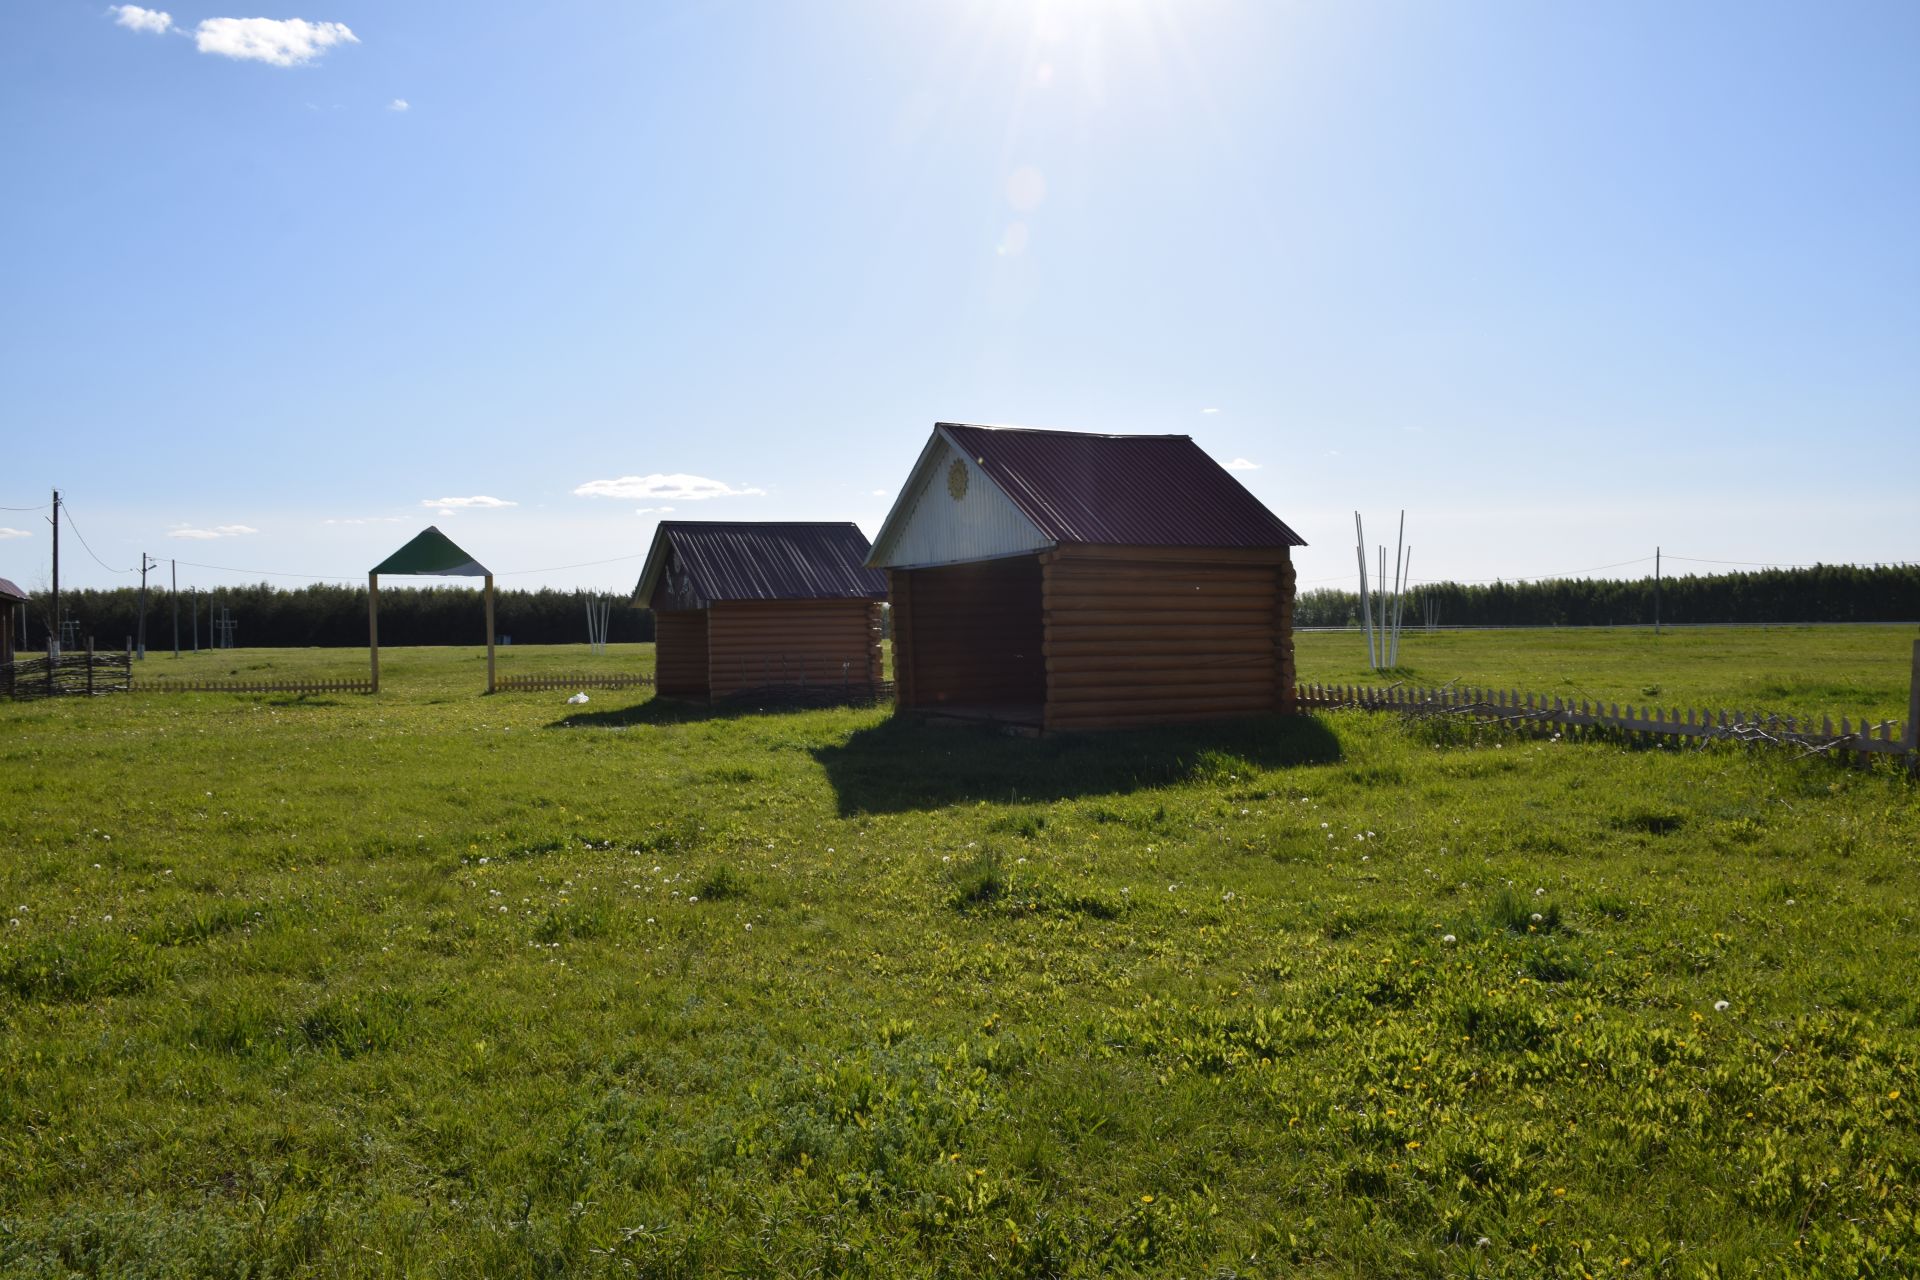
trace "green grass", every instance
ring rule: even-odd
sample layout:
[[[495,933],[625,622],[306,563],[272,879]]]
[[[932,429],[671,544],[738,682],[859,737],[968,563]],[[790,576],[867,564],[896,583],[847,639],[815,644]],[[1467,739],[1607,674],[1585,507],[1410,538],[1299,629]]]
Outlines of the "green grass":
[[[1648,630],[1542,629],[1422,633],[1409,629],[1402,633],[1399,668],[1390,674],[1367,671],[1365,638],[1358,633],[1303,632],[1295,641],[1299,679],[1309,682],[1381,684],[1398,678],[1417,685],[1459,684],[1625,704],[1802,715],[1906,720],[1913,650],[1920,628],[1888,626],[1844,627],[1688,628],[1654,635]]]
[[[1040,742],[896,723],[878,709],[708,716],[625,692],[481,696],[477,650],[389,652],[379,698],[180,695],[1,705],[0,955],[0,1275],[1031,1275],[1624,1276],[1912,1274],[1919,1268],[1920,799],[1899,774],[1724,746],[1702,751],[1465,735],[1366,714]],[[1849,632],[1771,633],[1782,668],[1890,683]],[[1584,648],[1575,670],[1726,694],[1675,645],[1618,660]],[[357,655],[237,653],[201,661],[347,673]],[[1526,669],[1505,682],[1533,688],[1552,657],[1497,637]],[[580,650],[514,652],[515,663],[588,667]],[[1410,636],[1405,655],[1444,680],[1441,650]],[[1345,679],[1303,642],[1302,674]]]

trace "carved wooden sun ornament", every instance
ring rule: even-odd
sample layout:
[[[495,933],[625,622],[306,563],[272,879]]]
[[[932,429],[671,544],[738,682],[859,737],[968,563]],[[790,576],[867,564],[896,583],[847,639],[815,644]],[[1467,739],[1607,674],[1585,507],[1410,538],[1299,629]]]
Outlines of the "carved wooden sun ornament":
[[[963,500],[970,482],[968,468],[963,460],[955,459],[948,469],[947,486],[950,496],[956,501]]]

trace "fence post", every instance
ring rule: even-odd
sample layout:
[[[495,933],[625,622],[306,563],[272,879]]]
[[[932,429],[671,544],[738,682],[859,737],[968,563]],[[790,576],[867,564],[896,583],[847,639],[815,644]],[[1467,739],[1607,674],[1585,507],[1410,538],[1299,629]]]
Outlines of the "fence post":
[[[50,633],[48,641],[48,658],[46,678],[47,696],[52,697],[55,691],[55,675],[56,657],[58,653],[57,638],[54,634]]]
[[[1910,772],[1920,776],[1920,638],[1913,642],[1908,718],[1905,734],[1905,744]]]
[[[86,645],[86,690],[89,697],[95,696],[95,674],[94,667],[95,647],[94,638],[89,634]]]

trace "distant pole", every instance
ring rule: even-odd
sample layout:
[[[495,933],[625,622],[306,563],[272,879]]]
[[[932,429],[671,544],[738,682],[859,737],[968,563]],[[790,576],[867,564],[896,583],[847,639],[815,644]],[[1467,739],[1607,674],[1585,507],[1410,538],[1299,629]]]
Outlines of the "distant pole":
[[[60,508],[61,504],[59,491],[55,488],[52,492],[52,559],[51,620],[50,631],[51,655],[57,657],[59,652],[59,635],[61,615],[60,598],[60,571],[59,552]]]
[[[1364,552],[1364,535],[1361,515],[1356,510],[1356,554],[1359,571],[1359,588],[1362,618],[1366,636],[1370,669],[1377,669],[1377,665],[1371,611],[1369,599],[1366,559]]]
[[[193,653],[199,653],[198,618],[197,588],[192,590],[193,599],[190,608],[190,616],[192,624],[192,637]]]
[[[1920,752],[1920,640],[1916,640],[1913,646],[1908,717],[1905,735],[1906,746],[1910,753]],[[1909,760],[1910,769],[1920,774],[1920,756]]]
[[[175,658],[180,657],[177,581],[177,560],[170,560],[170,595],[172,610],[173,649]]]
[[[146,654],[146,629],[148,594],[147,577],[149,570],[158,567],[158,561],[152,559],[144,550],[141,554],[141,588],[138,624],[138,643],[137,656],[143,661]]]
[[[371,692],[379,693],[379,651],[377,621],[378,603],[377,573],[370,573],[368,594],[369,598],[369,628]]]
[[[493,694],[493,573],[486,576],[486,691]]]
[[[1656,547],[1656,571],[1654,605],[1654,627],[1656,635],[1660,635],[1661,627],[1661,548]]]

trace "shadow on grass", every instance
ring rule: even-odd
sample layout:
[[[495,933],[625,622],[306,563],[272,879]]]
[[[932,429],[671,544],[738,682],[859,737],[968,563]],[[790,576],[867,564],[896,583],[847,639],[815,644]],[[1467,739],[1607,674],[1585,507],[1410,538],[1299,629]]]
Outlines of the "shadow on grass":
[[[1261,769],[1332,764],[1343,758],[1340,742],[1329,726],[1316,717],[1263,717],[1148,730],[1052,736],[1040,739],[1009,737],[988,727],[929,726],[909,716],[895,716],[876,726],[855,731],[842,744],[813,749],[835,790],[841,815],[931,809],[973,800],[1020,803],[1119,793],[1201,779],[1220,779]]]
[[[657,696],[626,707],[582,711],[564,716],[546,726],[550,728],[617,728],[673,725],[771,715],[791,714],[830,708],[858,707],[872,704],[840,702],[807,703],[775,701],[729,700],[713,705],[700,700]]]

